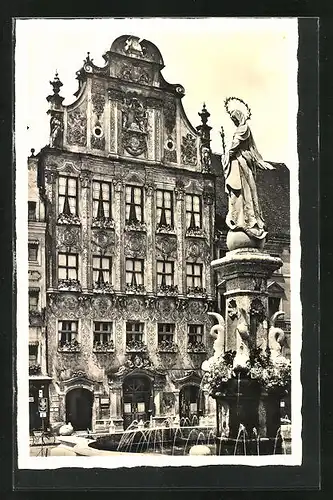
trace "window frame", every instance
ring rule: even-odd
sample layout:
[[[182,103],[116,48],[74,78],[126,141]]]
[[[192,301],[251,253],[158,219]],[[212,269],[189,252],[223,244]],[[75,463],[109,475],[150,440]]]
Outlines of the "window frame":
[[[98,285],[99,272],[102,271],[103,275],[103,282],[101,283],[113,285],[112,284],[112,257],[98,254],[93,254],[92,259],[93,259],[92,264],[92,279],[94,287],[97,283]],[[107,269],[102,267],[98,267],[100,268],[95,267],[95,259],[99,259],[100,261],[100,265],[103,260],[104,259],[108,259],[109,263],[109,269]],[[104,274],[104,273],[108,273],[109,277],[109,279],[105,281]],[[97,272],[97,278],[95,281],[94,277],[94,273]]]
[[[205,350],[205,346],[204,342],[205,338],[204,324],[196,323],[188,323],[187,326],[187,349],[191,348],[192,345],[196,343],[198,344],[202,344],[203,348],[203,350]],[[196,330],[200,329],[201,333],[198,333],[198,331],[194,332],[190,332],[191,328],[195,328]],[[191,337],[195,337],[195,341],[190,341]],[[198,340],[198,337],[200,337],[200,340]]]
[[[106,185],[108,186],[109,190],[109,199],[106,199],[102,198],[103,207],[103,211],[105,211],[105,208],[104,203],[108,204],[108,209],[109,215],[103,217],[107,220],[111,220],[112,218],[112,183],[108,181],[93,179],[92,184],[92,215],[93,219],[98,220],[99,220],[98,215],[98,210],[100,199],[100,192],[101,186]],[[98,197],[94,197],[94,184],[98,184],[99,186],[99,190],[98,188],[99,193]],[[95,212],[94,206],[94,202],[97,202],[96,213]],[[102,189],[102,197],[103,195],[103,187]]]
[[[32,312],[37,312],[39,309],[39,291],[35,290],[29,290],[28,296],[29,298],[29,304],[28,302],[29,308],[29,313]],[[34,298],[32,297],[36,298],[36,302],[35,307],[31,307],[31,298]]]
[[[66,176],[60,175],[58,178],[58,195],[57,199],[58,205],[58,215],[60,215],[64,213],[62,208],[62,211],[60,211],[60,207],[61,205],[60,201],[63,197],[64,200],[63,207],[65,202],[66,196],[67,196],[69,202],[69,199],[75,199],[75,213],[72,213],[72,209],[70,205],[70,212],[72,216],[77,217],[78,217],[78,183],[78,178],[74,176]],[[71,195],[68,194],[68,184],[69,180],[75,180],[75,196]],[[64,179],[66,180],[65,187],[65,194],[60,194],[60,179]]]
[[[159,260],[159,258],[156,262],[156,278],[157,288],[159,289],[163,287],[164,286],[169,286],[173,287],[174,285],[175,278],[174,271],[174,261],[164,260]],[[158,268],[158,264],[162,264],[164,268],[166,263],[167,264],[171,264],[172,269],[171,273],[163,272],[159,272]],[[163,278],[167,277],[171,277],[170,281],[172,282],[168,283],[164,279],[165,283],[163,283]],[[159,283],[159,277],[161,277],[161,283]]]
[[[37,202],[31,200],[31,202],[29,199],[28,204],[28,222],[33,222],[37,221]],[[33,212],[33,216],[31,218],[31,207],[32,203],[34,208]]]
[[[144,191],[142,186],[127,184],[125,186],[125,220],[126,224],[137,223],[144,224]],[[140,195],[141,199],[140,203],[135,203],[135,189],[140,189]],[[130,196],[131,200],[128,204],[127,200],[126,202],[127,192],[128,189],[130,189]],[[141,211],[141,217],[138,219],[137,214],[136,207],[140,207]],[[131,216],[131,210],[134,206],[135,215],[136,217],[132,219]],[[129,213],[128,218],[126,214],[127,212],[127,207],[129,207]]]
[[[126,324],[126,347],[129,343],[129,334],[131,337],[131,342],[135,341],[144,344],[145,339],[144,334],[145,336],[145,324],[144,322],[136,321],[127,321]],[[139,327],[138,331],[136,331],[133,327],[130,332],[128,326],[130,326],[134,327],[135,325]],[[139,338],[136,337],[138,336]]]
[[[78,341],[79,323],[78,320],[58,320],[58,346],[62,348],[64,344],[68,343],[70,344],[76,342],[78,343]],[[76,325],[76,329],[68,329],[64,328],[64,323],[72,325]],[[62,340],[62,336],[64,333],[66,337],[66,340]],[[71,336],[70,340],[68,340],[67,335],[70,334]],[[62,327],[61,329],[60,327],[60,323]]]
[[[186,287],[187,289],[192,288],[196,288],[203,289],[203,265],[202,263],[192,262],[186,262]],[[200,270],[200,275],[195,274],[194,271],[194,266],[199,266]],[[195,285],[195,278],[199,278],[198,277],[200,278],[200,285]],[[192,266],[192,272],[190,275],[188,272],[188,266]],[[188,279],[191,278],[192,283],[190,286],[188,283]]]
[[[158,223],[157,222],[158,227],[169,226],[173,229],[174,227],[174,200],[173,191],[169,190],[161,189],[157,188],[159,189],[156,189],[156,219],[158,219],[158,210],[161,210],[161,214]],[[170,223],[166,222],[166,224],[161,224],[161,221],[163,212],[164,210],[165,214],[169,212],[170,214]],[[170,208],[165,207],[165,195],[166,193],[170,194]],[[162,193],[162,204],[160,207],[158,204],[158,193]],[[166,214],[165,217],[166,219]]]
[[[202,229],[203,218],[202,209],[202,196],[198,194],[189,193],[185,193],[185,202],[186,224],[186,230],[197,229]],[[198,197],[199,203],[199,210],[198,212],[194,210],[194,199]],[[195,219],[195,215],[199,215],[199,225],[192,225],[192,219],[196,220]],[[187,202],[190,197],[191,201],[191,210],[188,210],[187,206]],[[189,214],[190,219],[189,223],[187,222],[188,216],[187,214]]]
[[[38,263],[39,253],[39,244],[35,242],[28,242],[28,262],[34,263]],[[36,251],[36,257],[35,259],[31,259],[30,257],[30,253],[32,249],[33,247]]]
[[[126,273],[125,280],[126,286],[144,286],[144,259],[141,259],[126,257],[125,262],[125,275]],[[135,271],[135,262],[140,262],[141,264],[141,271]],[[133,265],[133,270],[128,270],[127,267],[127,263],[132,261]],[[132,273],[131,281],[132,282],[128,283],[127,278],[127,273]],[[136,275],[138,274],[141,275],[141,279],[142,283],[137,283],[137,279]],[[133,275],[135,275],[134,282],[133,284]]]
[[[111,343],[111,341],[113,345],[113,322],[111,321],[101,321],[99,320],[95,321],[94,319],[93,324],[93,344],[94,348],[98,345],[103,345]],[[105,330],[101,329],[101,330],[96,329],[96,324],[102,325],[106,325],[110,327],[110,329],[109,330]],[[104,334],[106,336],[106,340],[101,340],[102,335],[104,338]],[[99,334],[100,339],[97,342],[96,338]]]
[[[63,280],[73,280],[78,282],[79,280],[79,256],[77,253],[65,252],[58,252],[58,264],[57,268],[58,274],[57,273],[58,281]],[[68,257],[71,257],[69,256],[77,258],[76,259],[76,263],[75,267],[69,266],[68,265]],[[66,266],[64,266],[60,265],[59,260],[60,255],[62,255],[66,256]],[[68,275],[68,270],[70,270],[71,269],[75,269],[76,271],[76,278],[69,278]],[[66,278],[60,278],[59,273],[60,269],[66,269]]]
[[[164,340],[169,341],[175,343],[175,323],[158,323],[157,326],[157,335],[158,345],[160,344],[160,340]],[[165,331],[167,326],[171,327],[171,331],[167,332]],[[164,338],[160,339],[161,336],[167,337],[169,338]],[[164,331],[160,331],[161,328]]]

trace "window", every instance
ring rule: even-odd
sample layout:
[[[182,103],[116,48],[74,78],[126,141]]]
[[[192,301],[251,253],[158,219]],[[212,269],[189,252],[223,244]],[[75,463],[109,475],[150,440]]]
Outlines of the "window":
[[[188,289],[192,290],[193,288],[200,289],[202,288],[202,264],[191,263],[187,263],[186,265],[187,273],[187,285]]]
[[[77,343],[77,339],[78,323],[77,321],[59,321],[59,344],[61,347],[66,345],[67,344],[73,344]]]
[[[126,345],[129,346],[138,345],[143,343],[143,339],[144,325],[143,323],[133,322],[127,322],[126,325]]]
[[[187,229],[197,229],[202,227],[201,204],[201,197],[197,195],[186,194],[186,225]]]
[[[78,280],[78,254],[62,253],[58,253],[58,278],[61,280]]]
[[[36,262],[38,259],[38,244],[36,243],[28,243],[28,260]]]
[[[111,183],[106,182],[93,181],[93,217],[99,220],[107,219],[111,218]]]
[[[174,324],[164,323],[159,323],[158,326],[158,346],[162,348],[165,348],[172,347],[174,343],[174,334],[175,326]]]
[[[112,263],[110,257],[103,257],[94,255],[93,258],[93,282],[98,284],[107,283],[111,284],[112,279],[111,276],[111,267]]]
[[[157,221],[159,226],[168,226],[173,227],[173,193],[169,191],[161,190],[156,190],[156,213]]]
[[[28,221],[36,221],[36,202],[30,201],[28,201]]]
[[[130,186],[126,186],[126,222],[132,223],[139,222],[144,222],[143,213],[143,189],[140,187]]]
[[[280,310],[281,300],[281,298],[279,297],[268,297],[268,310],[269,318],[271,318],[276,312]]]
[[[188,350],[204,351],[205,350],[205,346],[203,342],[204,338],[203,337],[203,325],[192,324],[188,324]]]
[[[29,366],[33,365],[37,365],[38,359],[38,345],[36,344],[30,344],[29,347]]]
[[[112,341],[112,323],[110,322],[94,322],[94,347],[96,348],[98,345],[103,346],[110,345]]]
[[[174,262],[170,261],[166,261],[164,260],[162,261],[157,261],[157,283],[158,287],[173,286],[174,284]]]
[[[39,295],[38,291],[29,291],[29,312],[32,311],[37,311],[38,309],[38,303]]]
[[[60,214],[71,215],[77,216],[77,180],[76,178],[60,176],[59,179],[59,197],[58,195],[59,212]]]
[[[144,261],[140,259],[126,259],[126,285],[135,287],[144,285]]]

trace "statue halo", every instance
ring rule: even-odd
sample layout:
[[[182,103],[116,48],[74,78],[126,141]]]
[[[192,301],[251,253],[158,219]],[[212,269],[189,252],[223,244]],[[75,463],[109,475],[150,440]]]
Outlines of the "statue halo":
[[[243,100],[241,98],[233,97],[229,97],[225,99],[224,104],[226,110],[230,117],[232,112],[233,111],[238,108],[234,107],[231,107],[231,102],[233,101],[237,101],[245,106],[246,110],[246,120],[249,120],[251,117],[251,110],[247,103]]]

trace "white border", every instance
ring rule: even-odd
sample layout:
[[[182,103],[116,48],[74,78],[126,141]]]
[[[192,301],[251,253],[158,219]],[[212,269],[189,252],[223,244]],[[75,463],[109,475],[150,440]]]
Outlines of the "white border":
[[[17,267],[17,347],[18,351],[17,362],[18,389],[17,394],[19,404],[17,409],[18,437],[18,469],[52,469],[64,467],[107,468],[150,466],[176,466],[245,465],[257,466],[272,465],[302,465],[302,442],[301,438],[302,426],[301,410],[302,398],[302,388],[300,378],[302,317],[301,313],[300,286],[301,272],[300,268],[301,256],[299,216],[297,135],[296,122],[298,103],[294,97],[297,90],[297,19],[294,17],[294,47],[290,46],[290,59],[287,63],[290,69],[290,100],[288,104],[290,112],[289,128],[290,150],[289,166],[290,172],[291,227],[291,323],[294,334],[291,338],[292,382],[292,455],[258,456],[220,456],[196,457],[148,456],[82,457],[48,457],[42,458],[29,456],[28,403],[28,341],[29,333],[27,320],[28,316],[28,256],[27,252],[28,228],[26,220],[28,192],[27,159],[26,154],[29,149],[25,118],[26,103],[29,98],[27,87],[22,84],[29,69],[27,59],[15,56],[15,137],[16,159],[16,230],[17,238],[16,245]],[[16,47],[25,43],[16,33]],[[168,19],[154,20],[155,24],[165,24]],[[231,30],[234,19],[228,21]],[[216,17],[212,22],[219,23]],[[136,18],[135,23],[143,22]]]

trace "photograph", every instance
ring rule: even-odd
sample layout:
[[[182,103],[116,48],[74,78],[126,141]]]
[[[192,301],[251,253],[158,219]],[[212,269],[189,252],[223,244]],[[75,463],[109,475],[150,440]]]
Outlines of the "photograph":
[[[17,435],[18,467],[24,469],[49,469],[63,467],[102,467],[240,465],[302,465],[302,389],[300,373],[302,344],[301,263],[297,137],[298,90],[297,82],[298,18],[21,18],[13,23],[15,51],[15,149],[17,304],[16,366],[17,388]]]

